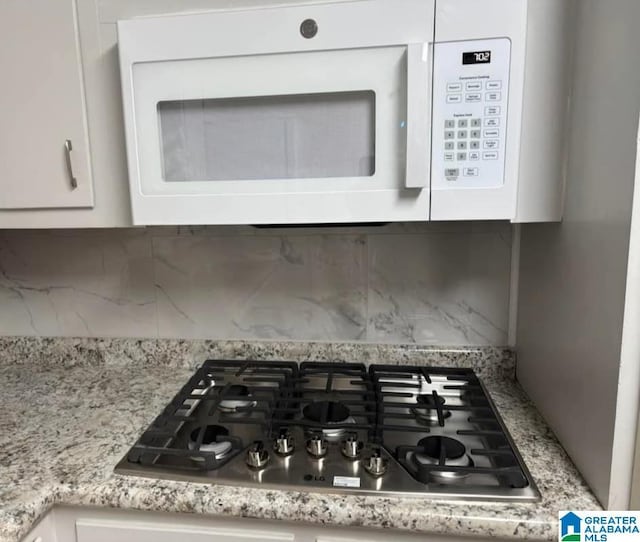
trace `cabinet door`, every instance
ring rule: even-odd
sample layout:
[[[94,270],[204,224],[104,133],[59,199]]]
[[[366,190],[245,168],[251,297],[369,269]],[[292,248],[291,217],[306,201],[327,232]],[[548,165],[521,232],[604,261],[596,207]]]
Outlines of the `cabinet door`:
[[[53,512],[50,512],[38,523],[28,535],[24,537],[23,542],[56,542],[57,540],[53,516]]]
[[[189,542],[294,542],[294,534],[283,532],[266,532],[255,529],[231,528],[201,527],[172,524],[158,524],[111,520],[86,520],[77,520],[76,524],[77,542],[127,542]]]
[[[77,21],[76,0],[1,0],[0,5],[0,34],[3,44],[0,48],[0,72],[2,80],[0,106],[0,209],[76,207],[92,207],[93,203],[85,106]]]

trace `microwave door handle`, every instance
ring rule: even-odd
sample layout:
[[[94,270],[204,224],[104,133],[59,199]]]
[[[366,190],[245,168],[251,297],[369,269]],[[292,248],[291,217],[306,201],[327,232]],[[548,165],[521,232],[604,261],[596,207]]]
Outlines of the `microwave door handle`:
[[[407,102],[405,187],[410,188],[425,188],[429,187],[430,167],[430,152],[431,148],[430,135],[431,98],[432,45],[428,43],[414,43],[407,46]]]

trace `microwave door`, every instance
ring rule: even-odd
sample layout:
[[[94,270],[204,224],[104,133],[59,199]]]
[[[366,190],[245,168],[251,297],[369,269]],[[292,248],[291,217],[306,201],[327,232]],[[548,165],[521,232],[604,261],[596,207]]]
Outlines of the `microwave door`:
[[[138,63],[132,65],[136,167],[132,180],[133,211],[135,224],[310,223],[427,220],[429,204],[429,48],[423,44],[384,47]]]
[[[327,92],[326,93],[163,101],[158,104],[158,116],[163,180],[168,183],[201,180],[208,182],[323,179],[348,177],[371,177],[375,171],[375,92],[371,90]]]

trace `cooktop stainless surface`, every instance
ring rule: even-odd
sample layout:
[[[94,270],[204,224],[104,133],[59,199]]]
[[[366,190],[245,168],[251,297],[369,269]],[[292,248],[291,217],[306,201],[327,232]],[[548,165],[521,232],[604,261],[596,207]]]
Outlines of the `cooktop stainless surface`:
[[[281,362],[208,360],[198,370],[116,467],[118,473],[169,479],[274,488],[361,494],[398,495],[447,499],[472,499],[518,501],[535,501],[541,498],[534,482],[480,380],[471,369],[438,368],[347,363]]]

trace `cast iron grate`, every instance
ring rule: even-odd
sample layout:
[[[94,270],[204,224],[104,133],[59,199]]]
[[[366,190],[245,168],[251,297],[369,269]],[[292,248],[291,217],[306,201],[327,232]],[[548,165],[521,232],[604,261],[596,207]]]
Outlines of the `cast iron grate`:
[[[472,465],[454,466],[447,463],[443,453],[433,465],[410,461],[411,455],[422,451],[418,443],[399,445],[391,451],[402,465],[419,480],[428,481],[439,473],[487,475],[494,478],[501,485],[521,489],[529,484],[519,457],[505,427],[481,382],[472,369],[446,368],[433,368],[387,365],[372,365],[369,370],[376,390],[378,419],[376,438],[384,444],[391,440],[388,435],[395,432],[403,435],[431,433],[433,428],[415,425],[416,416],[414,411],[427,410],[436,411],[433,427],[443,429],[446,425],[445,412],[457,413],[466,417],[469,429],[457,429],[450,436],[456,438],[473,437],[483,443],[481,447],[471,447],[466,451],[472,461]],[[433,399],[425,405],[417,401],[415,405],[410,401],[426,389]],[[444,395],[455,397],[459,404],[451,404],[441,399]],[[479,458],[484,458],[485,466],[478,466]],[[435,385],[441,390],[432,389]]]

